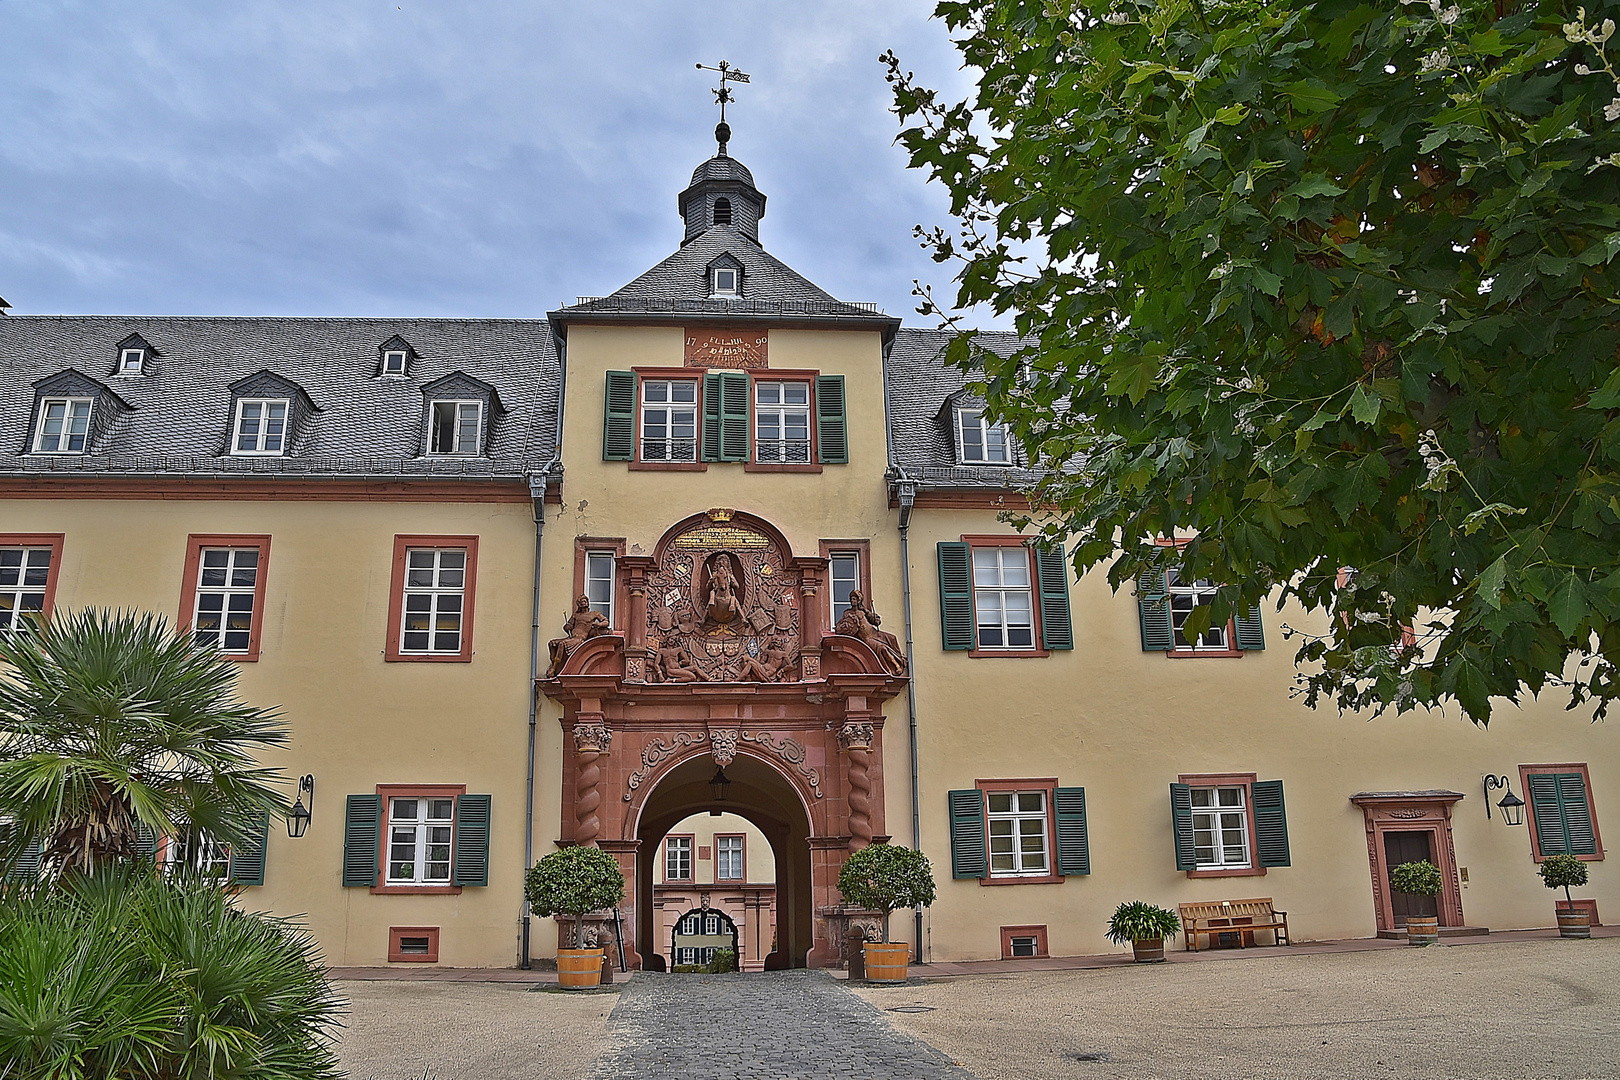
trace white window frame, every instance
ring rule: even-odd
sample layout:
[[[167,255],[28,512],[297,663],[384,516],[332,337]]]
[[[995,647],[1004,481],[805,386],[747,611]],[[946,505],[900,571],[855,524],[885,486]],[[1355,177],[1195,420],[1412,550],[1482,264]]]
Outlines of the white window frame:
[[[406,350],[390,349],[383,352],[381,368],[381,374],[387,376],[404,376],[407,370],[409,355]],[[397,359],[397,368],[394,366]]]
[[[40,402],[33,451],[37,454],[70,455],[83,455],[89,448],[89,432],[95,401],[92,397],[75,396],[71,397],[44,397]],[[62,429],[48,436],[46,429],[51,420],[50,413],[53,406],[60,406],[62,410],[59,420]],[[47,437],[57,439],[56,446],[46,448]],[[74,438],[80,439],[80,445],[74,449],[70,444]]]
[[[1033,571],[1029,549],[1021,546],[971,546],[970,552],[974,589],[975,629],[979,649],[989,651],[1029,651],[1036,648]],[[1014,623],[1008,619],[1009,602],[1021,600],[1028,622]],[[1024,584],[1008,579],[1009,568],[1021,568]],[[986,643],[986,628],[993,628],[1001,638],[1000,643]],[[1015,629],[1027,633],[1028,642],[1015,643],[1011,640]],[[994,555],[994,567],[985,566],[982,558]],[[993,577],[980,571],[994,569]],[[995,621],[985,621],[993,612]]]
[[[1208,651],[1223,652],[1235,650],[1231,622],[1209,626],[1196,642],[1187,642],[1181,630],[1188,615],[1197,607],[1211,603],[1219,588],[1207,580],[1200,579],[1189,585],[1181,582],[1177,568],[1171,567],[1166,570],[1167,591],[1169,596],[1173,652],[1199,652]]]
[[[428,655],[457,656],[463,652],[466,630],[466,584],[471,552],[465,547],[427,548],[406,548],[398,651],[402,655]],[[412,647],[408,644],[412,635],[426,633],[426,647]],[[451,648],[439,646],[440,635],[449,633],[455,634],[455,646]],[[440,624],[454,615],[455,630],[442,629]],[[446,556],[459,557],[460,565],[446,565]],[[426,624],[412,627],[413,615],[419,623],[425,614]]]
[[[455,796],[438,795],[424,796],[389,796],[385,883],[390,886],[425,887],[444,887],[453,885],[455,806]],[[398,817],[399,803],[416,802],[415,814],[409,818]],[[435,803],[449,804],[449,816],[434,816]],[[408,861],[412,876],[396,876],[395,869]],[[411,853],[409,860],[395,857],[408,845]],[[442,876],[429,876],[430,871],[442,866]]]
[[[675,881],[686,882],[695,881],[693,836],[666,836],[665,841],[665,882]],[[671,866],[683,866],[686,872],[684,876],[671,873]],[[671,859],[672,854],[677,855],[675,859]]]
[[[860,553],[856,551],[835,551],[829,553],[828,569],[829,599],[831,606],[831,621],[829,625],[835,627],[842,615],[849,610],[849,592],[861,589],[861,576]],[[839,572],[847,569],[847,574]]]
[[[137,375],[142,374],[144,367],[145,350],[138,348],[125,348],[121,350],[118,371],[119,375]]]
[[[700,411],[698,381],[690,379],[645,379],[641,381],[640,460],[647,462],[696,462],[698,458]],[[676,416],[690,411],[691,438],[675,436],[677,426],[684,428],[689,425],[684,421],[677,424]],[[672,400],[676,385],[691,390],[691,402]],[[664,434],[662,438],[649,438],[649,424],[655,419]],[[650,456],[648,446],[662,446],[665,456]],[[650,400],[650,392],[662,394],[663,400]]]
[[[1048,877],[1053,875],[1050,831],[1048,817],[1050,792],[1043,788],[1028,790],[992,790],[986,792],[986,808],[987,848],[991,877]],[[1036,850],[1023,842],[1028,837],[1038,837],[1040,865],[1029,865]],[[1008,799],[1008,809],[996,810],[997,799]],[[1038,800],[1038,809],[1026,808],[1025,801],[1032,798]],[[997,867],[998,858],[1009,860],[1010,866]],[[1038,823],[1038,829],[1032,831],[1026,826]],[[998,825],[1007,826],[999,836]],[[1006,841],[1000,845],[1005,849],[998,852],[998,841]]]
[[[232,456],[284,456],[291,417],[290,398],[243,397],[237,401],[230,452]],[[259,430],[250,436],[243,431],[249,406],[257,406],[259,413],[255,420]],[[279,431],[272,435],[268,430],[274,418],[270,414],[277,405],[281,411]],[[253,440],[250,446],[243,447],[244,438]],[[276,443],[272,449],[269,445],[272,441]]]
[[[1009,935],[1009,951],[1012,958],[1031,958],[1039,956],[1039,935],[1028,934]],[[1020,952],[1020,948],[1027,948],[1028,952]],[[1023,946],[1019,943],[1028,943]]]
[[[740,271],[731,267],[715,267],[711,272],[711,296],[733,297],[740,294]],[[729,284],[722,284],[722,275],[729,275]]]
[[[1012,440],[1005,424],[988,422],[983,416],[984,409],[956,408],[956,438],[958,461],[963,464],[1001,466],[1013,465]],[[970,457],[967,436],[970,426],[975,435],[980,457]],[[992,456],[993,450],[1000,456]]]
[[[745,856],[746,846],[744,836],[740,834],[734,835],[720,835],[715,837],[715,873],[716,881],[743,882],[746,878]],[[737,873],[733,874],[727,873],[728,863],[734,854]],[[729,846],[735,844],[734,849],[728,850]]]
[[[197,644],[217,648],[220,652],[231,655],[244,655],[250,653],[256,615],[257,588],[263,568],[262,548],[252,547],[203,547],[198,550],[197,577],[192,604],[192,636]],[[231,617],[243,614],[241,602],[245,597],[248,626],[244,630],[230,628]],[[203,600],[209,597],[221,597],[219,610],[203,611]],[[225,554],[225,565],[209,567],[209,555]],[[246,634],[239,646],[226,644],[232,634]],[[210,572],[223,570],[219,584],[207,583]],[[202,629],[205,616],[211,621],[217,619],[217,629]],[[240,565],[241,557],[252,555],[252,567]],[[249,571],[247,584],[242,584],[240,578],[245,571]]]
[[[812,456],[812,396],[810,383],[797,380],[756,380],[753,385],[755,461],[767,464],[810,464]],[[796,421],[802,416],[803,439],[786,437],[790,418]],[[800,388],[804,394],[804,401],[790,403],[786,400],[788,387]],[[764,424],[768,418],[774,421],[777,438],[766,438]],[[768,393],[775,393],[776,401],[762,400]]]
[[[439,457],[465,457],[478,456],[482,453],[483,441],[483,402],[479,399],[451,398],[438,398],[430,401],[428,413],[429,420],[427,446],[427,455]],[[454,417],[452,423],[452,450],[434,449],[438,432],[440,406],[454,406]],[[463,448],[468,423],[472,424],[472,449]]]
[[[223,881],[230,877],[231,855],[229,846],[218,841],[205,831],[188,829],[167,839],[164,856],[164,872],[172,876],[186,869],[208,880]]]
[[[1253,848],[1249,825],[1249,788],[1245,783],[1191,787],[1192,816],[1196,869],[1201,870],[1222,870],[1251,869],[1253,865]],[[1236,792],[1237,804],[1220,804],[1221,793]],[[1202,846],[1198,841],[1201,832],[1209,835],[1212,843]],[[1237,846],[1227,842],[1234,830],[1240,842]],[[1229,854],[1228,849],[1235,846],[1241,848],[1237,855]],[[1201,808],[1198,804],[1201,796],[1210,802]],[[1211,858],[1207,860],[1198,853],[1208,850]]]
[[[53,549],[47,546],[27,545],[7,545],[0,548],[0,559],[10,553],[17,553],[17,566],[0,565],[0,633],[31,629],[35,624],[25,618],[29,612],[37,613],[42,622],[44,617],[44,603],[49,590]],[[37,559],[43,554],[43,581],[29,582],[30,571],[38,571]],[[38,607],[24,607],[24,598],[38,597]],[[5,580],[13,570],[17,575],[13,583]]]
[[[585,593],[591,601],[590,608],[607,618],[609,627],[614,626],[614,609],[616,582],[616,554],[611,551],[589,550],[585,554]]]

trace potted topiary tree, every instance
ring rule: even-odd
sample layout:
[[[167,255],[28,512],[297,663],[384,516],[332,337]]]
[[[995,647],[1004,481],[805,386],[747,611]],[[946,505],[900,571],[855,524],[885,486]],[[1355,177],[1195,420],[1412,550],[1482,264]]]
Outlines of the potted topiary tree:
[[[1409,894],[1434,897],[1441,892],[1443,881],[1440,870],[1428,860],[1418,860],[1396,865],[1390,872],[1390,883],[1393,890]],[[1409,944],[1416,946],[1426,946],[1438,942],[1438,916],[1416,916],[1408,915],[1406,925]]]
[[[1555,854],[1545,858],[1539,869],[1539,873],[1548,889],[1564,888],[1567,904],[1557,910],[1556,915],[1560,936],[1568,938],[1590,938],[1590,912],[1576,909],[1569,888],[1585,885],[1588,881],[1588,869],[1585,863],[1572,854]]]
[[[546,856],[528,870],[525,882],[525,894],[534,913],[543,917],[566,915],[573,917],[573,949],[558,949],[559,984],[576,990],[600,986],[603,963],[603,949],[584,947],[584,915],[617,905],[624,897],[624,879],[617,860],[597,847],[569,846]]]
[[[890,914],[896,909],[931,905],[937,893],[929,859],[920,851],[879,842],[851,854],[840,873],[838,887],[847,903],[882,912],[883,941],[863,944],[867,982],[893,983],[905,981],[909,949],[908,943],[890,943]]]
[[[1156,963],[1165,961],[1164,939],[1174,937],[1181,929],[1179,916],[1173,911],[1140,901],[1121,903],[1111,917],[1106,935],[1109,940],[1117,944],[1131,943],[1136,963]]]

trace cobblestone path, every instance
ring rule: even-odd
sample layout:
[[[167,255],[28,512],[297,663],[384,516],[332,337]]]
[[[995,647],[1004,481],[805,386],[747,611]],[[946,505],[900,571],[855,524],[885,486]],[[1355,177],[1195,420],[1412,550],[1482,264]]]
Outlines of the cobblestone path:
[[[882,1013],[844,988],[842,984],[819,970],[719,975],[638,973],[622,992],[609,1020],[609,1044],[596,1069],[597,1080],[924,1080],[972,1080],[971,1075],[933,1047],[892,1027]]]

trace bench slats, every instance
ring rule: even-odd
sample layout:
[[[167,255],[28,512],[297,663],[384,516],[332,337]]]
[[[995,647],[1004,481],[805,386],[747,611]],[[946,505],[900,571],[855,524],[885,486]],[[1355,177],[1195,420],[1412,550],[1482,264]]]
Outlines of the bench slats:
[[[1275,945],[1290,944],[1286,913],[1275,909],[1271,898],[1251,898],[1225,901],[1184,903],[1178,905],[1184,932],[1184,948],[1189,951],[1201,951],[1197,938],[1201,935],[1208,938],[1211,947],[1217,934],[1237,933],[1239,947],[1245,947],[1244,934],[1262,930],[1273,931]]]

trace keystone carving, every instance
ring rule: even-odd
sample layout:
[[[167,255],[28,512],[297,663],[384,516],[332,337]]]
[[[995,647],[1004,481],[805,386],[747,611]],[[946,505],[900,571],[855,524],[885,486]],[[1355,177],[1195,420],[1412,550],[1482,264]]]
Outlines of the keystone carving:
[[[737,751],[738,733],[736,729],[712,730],[709,734],[712,755],[717,764],[722,767],[729,765],[734,761]]]

